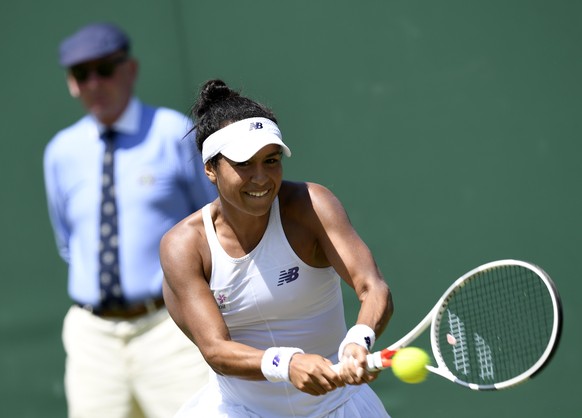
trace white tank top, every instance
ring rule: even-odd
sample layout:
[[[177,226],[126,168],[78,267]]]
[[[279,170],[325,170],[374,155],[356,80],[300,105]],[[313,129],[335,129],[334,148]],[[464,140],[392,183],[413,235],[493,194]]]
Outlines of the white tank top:
[[[240,258],[232,258],[224,250],[218,240],[211,217],[209,204],[203,208],[203,220],[211,253],[212,267],[210,286],[233,340],[263,350],[273,346],[299,347],[307,353],[317,353],[337,363],[337,349],[346,332],[340,278],[333,268],[315,268],[306,264],[297,256],[287,240],[281,223],[278,198],[271,207],[268,226],[259,244],[248,254]],[[217,375],[215,377],[224,401],[244,406],[263,417],[323,417],[347,400],[353,392],[358,390],[358,386],[347,386],[331,392],[323,397],[315,397],[299,391],[290,383],[273,383],[266,381],[252,381]]]

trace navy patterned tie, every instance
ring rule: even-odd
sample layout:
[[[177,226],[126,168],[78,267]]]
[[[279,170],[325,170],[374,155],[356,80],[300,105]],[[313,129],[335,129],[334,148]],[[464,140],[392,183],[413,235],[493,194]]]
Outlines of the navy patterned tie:
[[[101,213],[100,232],[99,257],[100,307],[103,309],[113,309],[122,307],[124,303],[120,282],[119,265],[118,238],[117,209],[115,192],[114,171],[114,146],[116,133],[112,130],[107,129],[101,136],[105,143],[105,151],[103,159],[102,186]]]

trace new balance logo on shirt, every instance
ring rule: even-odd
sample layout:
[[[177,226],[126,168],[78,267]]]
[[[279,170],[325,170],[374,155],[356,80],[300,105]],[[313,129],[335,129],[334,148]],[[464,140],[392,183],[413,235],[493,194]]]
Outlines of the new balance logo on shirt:
[[[277,286],[281,286],[287,283],[289,283],[296,280],[299,276],[299,267],[294,267],[287,270],[280,271],[279,278],[277,285]]]

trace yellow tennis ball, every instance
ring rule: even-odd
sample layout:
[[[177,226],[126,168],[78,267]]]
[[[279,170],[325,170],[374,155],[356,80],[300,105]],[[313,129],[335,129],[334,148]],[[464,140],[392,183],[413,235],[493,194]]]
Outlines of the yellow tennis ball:
[[[428,372],[425,366],[430,363],[430,359],[427,353],[422,349],[415,347],[406,347],[399,350],[393,357],[391,367],[394,375],[404,382],[409,383],[421,383],[426,379]]]

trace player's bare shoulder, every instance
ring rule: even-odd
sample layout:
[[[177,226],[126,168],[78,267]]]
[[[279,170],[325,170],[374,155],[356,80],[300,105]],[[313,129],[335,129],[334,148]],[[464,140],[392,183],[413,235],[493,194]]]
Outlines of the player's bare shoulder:
[[[162,238],[161,245],[165,247],[170,245],[170,247],[187,245],[191,243],[195,243],[196,240],[200,238],[201,232],[204,231],[201,211],[197,211],[180,221],[167,232]]]
[[[298,222],[310,216],[313,210],[313,206],[311,202],[311,198],[309,190],[310,183],[302,182],[294,182],[284,181],[279,192],[280,211],[284,220],[286,219]]]
[[[292,220],[295,222],[308,226],[313,225],[315,221],[321,221],[322,217],[333,216],[338,212],[343,215],[343,208],[341,204],[334,194],[329,189],[322,185],[316,183],[304,182],[292,182],[284,181],[279,193],[280,207],[283,219]]]
[[[200,210],[182,220],[168,231],[162,238],[160,245],[160,260],[166,279],[178,278],[182,276],[185,271],[205,270],[210,267],[210,252],[207,241],[202,216],[202,211]]]
[[[298,183],[288,182],[284,182],[281,188],[280,197],[282,211],[286,211],[292,216],[296,216],[309,222],[313,221],[309,219],[310,215],[318,218],[329,215],[333,216],[338,211],[343,214],[343,207],[338,199],[331,190],[321,184],[308,182]]]
[[[299,183],[283,182],[279,195],[281,217],[285,233],[290,244],[296,253],[305,263],[314,267],[329,267],[329,262],[321,247],[321,242],[326,236],[326,224],[330,221],[322,218],[333,218],[333,213],[327,213],[326,208],[334,207],[335,196],[325,187],[315,183]]]

